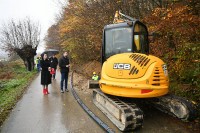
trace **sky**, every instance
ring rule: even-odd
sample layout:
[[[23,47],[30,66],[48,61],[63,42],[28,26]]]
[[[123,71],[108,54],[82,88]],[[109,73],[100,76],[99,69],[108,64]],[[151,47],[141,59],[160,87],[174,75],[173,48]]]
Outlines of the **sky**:
[[[37,23],[38,21],[41,26],[41,42],[39,46],[38,47],[38,51],[36,52],[42,52],[44,49],[44,43],[43,39],[46,34],[48,29],[51,25],[55,23],[55,18],[57,13],[58,15],[61,10],[61,6],[60,2],[68,1],[66,0],[0,0],[0,26],[5,23],[5,24],[12,19],[15,20],[22,20],[26,18],[27,17]],[[0,54],[3,53],[1,49],[0,51]]]

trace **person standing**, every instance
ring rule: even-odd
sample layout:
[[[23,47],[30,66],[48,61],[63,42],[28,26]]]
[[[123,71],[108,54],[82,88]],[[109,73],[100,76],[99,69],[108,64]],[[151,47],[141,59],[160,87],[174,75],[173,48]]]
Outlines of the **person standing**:
[[[67,86],[68,84],[68,76],[70,64],[69,62],[68,53],[66,52],[64,52],[63,55],[59,60],[59,64],[61,75],[61,80],[60,85],[61,89],[61,93],[64,93],[63,86],[64,80],[65,82],[65,91],[68,92]]]
[[[45,95],[49,94],[48,87],[49,84],[51,84],[51,76],[50,71],[51,69],[50,64],[50,60],[49,62],[48,57],[46,53],[44,53],[44,54],[41,61],[40,60],[41,70],[41,83],[43,86],[43,94]]]
[[[36,67],[37,67],[37,71],[40,72],[40,57],[37,57],[35,61]]]
[[[50,65],[51,68],[55,70],[53,70],[54,72],[52,75],[52,79],[55,79],[57,66],[58,64],[58,60],[55,55],[55,53],[50,59],[51,64]]]
[[[92,80],[99,80],[99,78],[97,74],[95,73],[97,72],[93,72]]]

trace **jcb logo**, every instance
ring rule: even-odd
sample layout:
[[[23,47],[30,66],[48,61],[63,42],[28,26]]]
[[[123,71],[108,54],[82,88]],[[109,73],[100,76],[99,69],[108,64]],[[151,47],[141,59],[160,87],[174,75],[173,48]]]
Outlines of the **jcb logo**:
[[[131,64],[117,63],[115,63],[113,67],[113,69],[121,69],[130,70],[131,68]]]

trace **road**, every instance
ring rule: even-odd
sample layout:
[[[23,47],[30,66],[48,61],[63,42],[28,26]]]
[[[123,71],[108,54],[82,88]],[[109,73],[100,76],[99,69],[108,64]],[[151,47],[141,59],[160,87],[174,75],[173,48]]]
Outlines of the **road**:
[[[57,79],[53,81],[51,85],[49,86],[50,94],[44,96],[42,93],[42,87],[40,84],[40,75],[35,78],[28,88],[21,100],[17,104],[6,121],[4,123],[0,130],[3,133],[66,133],[71,132],[76,133],[100,133],[104,132],[82,109],[75,100],[71,92],[66,92],[62,94],[59,89],[60,74],[58,72]],[[190,129],[188,124],[154,109],[149,107],[144,109],[144,124],[142,128],[133,132],[136,133],[191,133],[189,132],[196,133]],[[120,132],[110,121],[104,114],[100,112],[96,106],[92,102],[92,97],[91,93],[87,93],[76,90],[85,104],[98,116],[106,123],[116,132]]]
[[[20,101],[19,101],[7,120],[6,120],[1,128],[1,133],[52,133],[81,132],[89,132],[100,133],[104,131],[95,123],[93,121],[79,106],[72,96],[71,92],[67,92],[62,94],[59,89],[59,83],[60,79],[58,78],[49,86],[50,94],[44,96],[42,93],[42,87],[40,84],[40,76],[38,76],[30,85],[28,89]],[[61,77],[58,74],[57,77]]]

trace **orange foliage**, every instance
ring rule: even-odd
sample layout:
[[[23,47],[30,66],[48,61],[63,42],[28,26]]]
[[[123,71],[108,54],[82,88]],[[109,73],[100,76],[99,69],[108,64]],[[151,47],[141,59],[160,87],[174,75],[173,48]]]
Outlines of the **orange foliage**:
[[[195,15],[192,14],[191,9],[188,5],[185,5],[181,3],[177,3],[172,5],[167,8],[157,8],[152,12],[153,13],[144,19],[144,20],[147,24],[150,32],[154,32],[158,34],[158,36],[155,41],[154,44],[151,44],[151,49],[152,54],[154,54],[160,57],[162,57],[167,53],[172,56],[177,52],[178,52],[178,49],[183,48],[186,43],[192,43],[199,42],[200,40],[200,20],[199,16]]]

